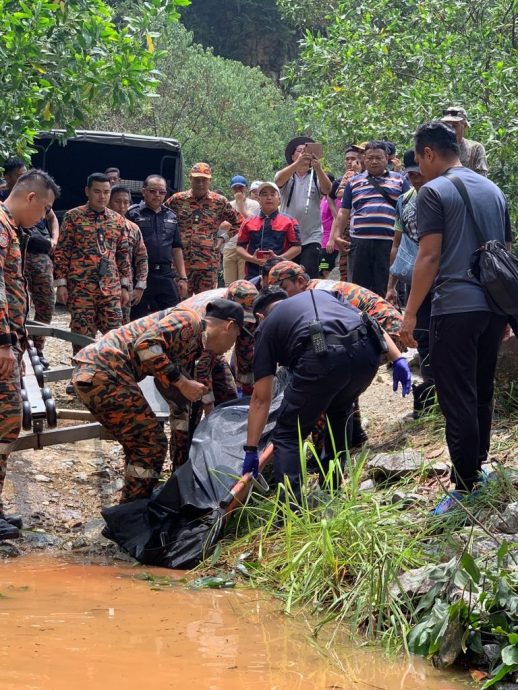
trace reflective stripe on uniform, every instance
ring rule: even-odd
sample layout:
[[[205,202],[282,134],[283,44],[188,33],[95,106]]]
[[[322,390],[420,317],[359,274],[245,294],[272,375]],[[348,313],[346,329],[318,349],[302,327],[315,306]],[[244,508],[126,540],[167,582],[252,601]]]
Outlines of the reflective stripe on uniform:
[[[145,349],[137,349],[137,353],[141,361],[145,361],[156,357],[164,354],[163,348],[159,345],[154,345],[150,347]]]
[[[157,473],[154,469],[148,467],[144,467],[140,465],[135,465],[128,463],[125,471],[125,475],[129,477],[133,477],[141,479],[157,479],[160,477],[160,473]]]

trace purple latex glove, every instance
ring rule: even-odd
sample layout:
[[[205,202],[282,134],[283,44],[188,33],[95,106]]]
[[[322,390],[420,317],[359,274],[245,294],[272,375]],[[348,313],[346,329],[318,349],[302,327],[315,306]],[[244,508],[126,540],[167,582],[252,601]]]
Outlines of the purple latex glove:
[[[411,391],[412,377],[411,371],[405,357],[401,357],[393,362],[393,390],[397,392],[398,384],[401,384],[402,393],[403,397],[407,396]]]
[[[259,471],[259,455],[257,450],[252,451],[245,451],[245,456],[243,466],[243,475],[249,473],[253,473],[253,477],[257,478]]]

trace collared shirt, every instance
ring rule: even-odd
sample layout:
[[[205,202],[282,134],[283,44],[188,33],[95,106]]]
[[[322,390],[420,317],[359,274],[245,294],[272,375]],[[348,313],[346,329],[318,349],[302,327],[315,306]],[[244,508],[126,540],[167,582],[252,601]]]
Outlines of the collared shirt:
[[[320,211],[320,202],[321,196],[317,184],[315,175],[311,175],[311,170],[304,175],[294,174],[280,189],[281,202],[280,211],[289,215],[297,220],[300,228],[300,237],[302,246],[312,243],[322,244],[322,225]],[[306,205],[309,194],[309,201],[306,214]]]
[[[238,234],[237,244],[246,248],[249,253],[253,255],[256,250],[272,250],[276,255],[280,255],[293,246],[300,246],[300,232],[298,222],[292,217],[277,211],[268,216],[261,211],[259,215],[246,219],[242,224]],[[259,265],[246,262],[246,278],[258,276],[261,270]]]
[[[122,216],[108,208],[99,213],[87,204],[66,212],[63,218],[58,242],[54,255],[54,275],[56,287],[66,286],[69,291],[92,292],[99,290],[103,295],[117,297],[121,287],[129,287],[130,268],[125,220]],[[104,275],[98,276],[102,260],[106,263]]]
[[[401,196],[398,200],[396,207],[396,218],[394,228],[396,232],[402,232],[416,242],[418,242],[417,221],[417,191],[413,188]]]
[[[128,246],[131,274],[131,280],[130,285],[140,289],[145,290],[147,285],[148,265],[148,256],[146,247],[139,226],[128,219],[125,219],[127,232]]]
[[[488,176],[488,165],[484,146],[479,142],[463,138],[460,143],[459,146],[460,151],[459,156],[462,165],[484,176]]]
[[[147,251],[149,264],[171,264],[173,260],[173,249],[182,247],[178,221],[175,213],[163,204],[157,213],[143,201],[130,207],[127,213],[128,218],[139,226]]]
[[[394,226],[396,214],[395,203],[401,194],[409,189],[409,182],[398,173],[386,171],[382,176],[374,179],[388,194],[394,201],[393,207],[384,197],[368,180],[368,172],[366,171],[353,177],[345,186],[341,207],[351,211],[350,235],[354,238],[361,239],[369,239],[392,240],[394,233]]]
[[[180,230],[187,273],[190,269],[210,269],[219,268],[220,256],[216,248],[219,228],[222,222],[227,221],[231,226],[228,237],[233,237],[239,229],[239,215],[232,207],[226,197],[211,191],[204,197],[200,199],[194,197],[191,190],[175,193],[166,201],[166,205],[174,211],[177,216]]]
[[[22,230],[18,229],[14,220],[6,206],[0,202],[0,345],[10,345],[15,346],[26,337],[25,323],[28,307],[28,300],[26,284],[23,274]]]

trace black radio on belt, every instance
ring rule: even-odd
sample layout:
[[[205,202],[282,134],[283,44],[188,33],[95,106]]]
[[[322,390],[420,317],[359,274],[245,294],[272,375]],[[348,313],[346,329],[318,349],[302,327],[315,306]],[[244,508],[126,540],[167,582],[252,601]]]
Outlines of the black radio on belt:
[[[103,256],[99,264],[98,269],[98,276],[101,278],[105,276],[108,272],[109,264],[107,257]]]
[[[321,356],[327,354],[328,350],[327,344],[321,321],[319,319],[315,300],[312,289],[310,292],[314,308],[316,318],[309,323],[309,335],[312,347],[316,354]]]
[[[364,312],[362,315],[362,321],[379,352],[380,355],[385,355],[388,351],[389,348],[385,339],[384,333],[381,327],[377,321]]]

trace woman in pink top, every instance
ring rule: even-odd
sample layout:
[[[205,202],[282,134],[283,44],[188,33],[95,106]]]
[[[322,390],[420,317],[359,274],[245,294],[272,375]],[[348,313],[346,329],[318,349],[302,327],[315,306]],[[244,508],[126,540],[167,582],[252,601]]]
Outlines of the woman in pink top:
[[[326,252],[326,246],[328,242],[333,221],[341,204],[341,198],[332,199],[330,196],[326,196],[321,199],[320,205],[321,219],[323,229],[322,242],[320,257],[319,273],[322,278],[326,278],[331,270],[334,268],[338,252],[337,250],[331,253]],[[328,173],[329,180],[334,183],[335,177]]]

